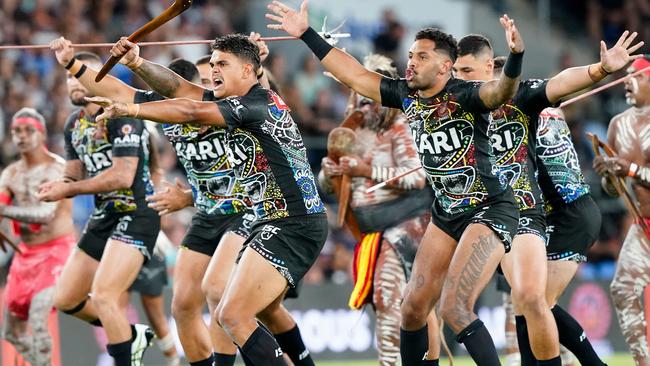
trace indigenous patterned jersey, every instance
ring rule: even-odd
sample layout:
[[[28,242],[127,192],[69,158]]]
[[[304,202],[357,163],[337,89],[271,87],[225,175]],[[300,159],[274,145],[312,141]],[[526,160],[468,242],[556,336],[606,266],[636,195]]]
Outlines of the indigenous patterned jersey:
[[[326,212],[317,190],[314,177],[306,155],[306,151],[299,131],[290,114],[289,108],[277,94],[256,84],[246,95],[239,97],[230,97],[216,102],[227,124],[229,143],[227,153],[236,175],[253,204],[253,210],[258,220],[271,220],[285,217]]]
[[[539,127],[537,133],[537,155],[539,174],[538,180],[545,199],[545,208],[547,212],[564,206],[589,192],[589,187],[581,172],[577,153],[571,139],[571,134],[560,109],[548,108],[539,113]]]
[[[536,137],[539,112],[551,105],[546,95],[546,80],[527,80],[520,83],[517,93],[513,99],[507,102],[500,108],[491,112],[491,120],[489,132],[497,163],[501,170],[501,174],[513,189],[520,210],[530,209],[542,203],[542,195],[537,179],[537,165],[535,157]]]
[[[383,105],[403,110],[409,122],[420,161],[434,190],[437,202],[447,213],[454,214],[466,211],[485,201],[490,197],[504,191],[507,187],[507,182],[499,177],[499,171],[487,133],[488,125],[487,115],[489,111],[479,97],[480,82],[470,82],[457,79],[450,79],[441,92],[430,98],[421,98],[417,91],[410,89],[404,79],[392,79],[384,78],[381,83],[381,97]]]
[[[251,204],[246,202],[246,197],[241,186],[237,181],[233,170],[226,155],[226,129],[217,127],[182,124],[162,124],[163,132],[173,145],[179,160],[185,169],[187,178],[192,190],[195,206],[199,211],[209,215],[226,215],[242,212]],[[137,91],[134,99],[134,103],[140,103],[163,100],[164,97],[152,91]]]
[[[66,160],[80,160],[84,164],[86,171],[86,176],[93,177],[110,168],[112,164],[113,157],[138,157],[138,164],[132,187],[109,192],[95,194],[95,214],[130,212],[147,208],[145,197],[153,193],[153,186],[149,166],[149,135],[142,120],[129,118],[118,118],[104,121],[100,123],[95,122],[95,116],[86,115],[81,109],[71,115],[65,125],[64,129]]]

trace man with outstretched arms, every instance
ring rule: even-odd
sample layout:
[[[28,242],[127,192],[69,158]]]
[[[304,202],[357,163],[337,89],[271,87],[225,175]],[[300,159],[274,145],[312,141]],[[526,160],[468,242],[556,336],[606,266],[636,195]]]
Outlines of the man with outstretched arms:
[[[558,334],[553,314],[561,311],[558,306],[552,313],[545,297],[547,288],[546,231],[545,215],[540,187],[537,181],[537,170],[536,147],[539,115],[542,111],[563,97],[580,90],[604,78],[609,73],[624,67],[630,59],[629,54],[642,45],[630,46],[636,36],[625,33],[612,49],[601,48],[601,61],[596,64],[568,69],[547,80],[530,79],[522,81],[516,95],[497,110],[491,112],[491,123],[489,132],[497,158],[497,163],[504,177],[513,188],[520,210],[519,228],[513,242],[513,248],[502,260],[502,269],[512,288],[512,297],[516,315],[517,331],[522,357],[522,365],[551,364],[560,365]],[[481,35],[473,34],[463,37],[459,42],[459,57],[454,66],[457,75],[462,78],[487,81],[492,79],[493,52],[489,40]],[[562,331],[566,328],[561,324]]]
[[[118,116],[131,115],[155,121],[184,124],[189,123],[227,127],[228,133],[227,156],[246,195],[250,199],[257,219],[246,242],[246,249],[234,271],[217,309],[219,322],[248,359],[254,364],[285,365],[281,350],[272,335],[256,324],[255,315],[281,300],[288,286],[295,286],[315,261],[327,236],[327,224],[324,206],[317,192],[315,180],[306,158],[306,151],[296,124],[292,120],[289,109],[277,94],[259,85],[257,75],[260,70],[259,47],[244,35],[230,35],[215,39],[211,61],[215,97],[220,100],[201,102],[185,98],[139,104],[113,102],[104,98],[91,99],[106,106],[102,117],[114,118]],[[192,94],[195,99],[202,98],[203,89],[199,87],[198,93]]]
[[[650,233],[647,228],[650,224],[650,72],[646,71],[625,81],[626,99],[631,108],[614,117],[610,123],[607,134],[608,143],[618,155],[611,158],[597,157],[594,161],[594,167],[597,173],[602,176],[602,185],[607,193],[614,196],[618,195],[611,182],[614,177],[630,177],[639,210],[645,225],[639,222],[632,224],[628,232],[619,256],[617,269],[610,288],[622,331],[637,366],[650,366],[650,351],[647,338],[647,323],[642,303],[643,291],[650,282]],[[650,55],[645,56],[634,61],[627,71],[631,73],[650,67]]]
[[[430,208],[433,198],[431,190],[427,185],[425,172],[421,170],[397,180],[388,186],[369,193],[365,191],[376,184],[386,181],[421,165],[405,117],[399,110],[382,106],[376,102],[352,91],[348,108],[350,113],[358,110],[363,113],[363,120],[355,131],[354,150],[338,159],[338,163],[328,157],[323,158],[319,181],[325,191],[334,191],[332,179],[345,174],[351,177],[349,205],[362,236],[356,246],[354,260],[354,288],[349,301],[349,307],[360,310],[365,304],[371,304],[376,316],[375,331],[380,366],[398,365],[400,355],[399,336],[401,295],[410,276],[415,254],[430,219]],[[399,77],[391,59],[377,54],[370,54],[364,58],[364,66],[388,77]]]
[[[87,102],[84,98],[92,93],[76,80],[91,68],[98,70],[102,64],[97,54],[82,52],[66,65],[68,71],[67,85],[72,103],[80,108],[71,115],[64,128],[66,159],[64,180],[46,183],[40,187],[39,197],[42,201],[51,202],[82,194],[94,194],[95,209],[78,243],[78,247],[67,262],[55,291],[55,305],[58,309],[95,325],[104,327],[109,341],[107,348],[109,353],[115,360],[117,366],[141,365],[144,351],[149,345],[153,335],[150,328],[144,325],[130,326],[121,308],[119,299],[136,278],[144,261],[151,256],[160,226],[160,220],[156,212],[147,206],[145,197],[154,192],[149,167],[149,135],[142,120],[130,118],[120,118],[109,123],[96,117],[101,113],[99,106]]]
[[[321,61],[324,67],[339,80],[360,94],[390,107],[402,109],[408,119],[421,162],[436,196],[432,210],[432,220],[420,245],[402,306],[401,352],[403,365],[420,365],[424,356],[426,364],[437,365],[439,354],[427,354],[427,316],[439,299],[441,316],[457,335],[457,340],[465,345],[473,359],[480,365],[499,365],[499,359],[493,342],[486,328],[473,311],[474,303],[510,245],[517,228],[518,212],[514,195],[504,180],[500,180],[487,133],[488,121],[485,114],[514,96],[518,85],[524,46],[513,21],[505,15],[501,20],[511,52],[501,79],[483,83],[462,81],[451,77],[452,66],[456,58],[456,41],[451,35],[429,28],[419,31],[410,49],[406,79],[390,79],[365,68],[345,52],[330,46],[308,25],[306,3],[302,3],[299,13],[276,0],[268,6],[273,13],[266,16],[280,24],[268,25],[273,29],[283,29],[292,36],[301,37]]]
[[[40,184],[61,179],[65,163],[62,158],[48,151],[45,145],[47,135],[45,121],[42,115],[32,108],[21,108],[12,118],[10,130],[12,140],[20,155],[19,160],[9,165],[0,175],[0,217],[13,220],[14,232],[21,240],[9,270],[5,292],[6,320],[2,334],[5,339],[15,347],[25,360],[34,366],[47,366],[52,364],[52,342],[48,327],[48,319],[53,307],[53,299],[55,283],[75,243],[71,200],[63,200],[59,202],[40,202],[36,196]]]
[[[250,201],[235,178],[232,164],[228,162],[226,154],[226,130],[220,127],[195,125],[163,124],[163,132],[172,143],[185,170],[192,189],[188,191],[179,185],[166,184],[166,188],[148,198],[150,206],[164,214],[192,205],[196,206],[198,211],[183,242],[175,270],[174,293],[172,308],[186,356],[192,365],[211,365],[212,361],[225,366],[234,364],[236,349],[228,335],[220,328],[215,320],[210,325],[210,335],[202,319],[202,310],[207,297],[209,307],[214,310],[219,302],[238,253],[249,232],[252,219],[249,213]],[[175,88],[189,86],[199,100],[215,100],[211,90],[197,86],[199,74],[203,83],[207,80],[211,84],[211,75],[205,75],[205,68],[199,69],[185,60],[175,60],[168,68],[140,58],[138,47],[122,38],[111,51],[127,55],[121,60],[157,91],[172,96],[176,92]],[[283,306],[278,306],[264,319],[269,319],[269,325],[283,348],[296,364],[308,366],[314,363],[305,347],[295,322]],[[126,102],[141,103],[165,99],[161,94],[136,90],[109,75],[99,83],[94,82],[95,73],[91,72],[80,78],[81,82],[98,95]],[[269,51],[264,42],[259,41],[259,34],[251,33],[250,38],[258,43],[262,61]],[[260,72],[260,82],[266,83],[264,73]]]

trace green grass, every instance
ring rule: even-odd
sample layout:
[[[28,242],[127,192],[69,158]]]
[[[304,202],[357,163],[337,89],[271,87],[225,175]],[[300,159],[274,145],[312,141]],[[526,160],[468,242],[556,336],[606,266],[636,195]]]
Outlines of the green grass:
[[[372,360],[366,361],[343,361],[317,362],[317,366],[377,366],[379,362]],[[632,358],[629,354],[618,353],[604,360],[609,366],[627,366],[634,365]],[[469,357],[460,357],[454,359],[454,366],[470,366],[475,365]],[[445,366],[449,364],[446,359],[443,359],[440,363],[441,366]]]

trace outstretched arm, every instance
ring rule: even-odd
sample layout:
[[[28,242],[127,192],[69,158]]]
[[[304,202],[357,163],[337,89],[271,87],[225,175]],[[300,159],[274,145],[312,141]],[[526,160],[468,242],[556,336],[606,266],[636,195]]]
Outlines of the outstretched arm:
[[[638,34],[635,32],[630,35],[629,31],[625,31],[614,46],[608,50],[604,42],[600,42],[600,62],[586,66],[575,67],[564,70],[549,80],[546,87],[547,98],[552,104],[564,97],[590,86],[603,79],[608,75],[621,69],[626,66],[629,62],[643,56],[641,55],[631,55],[637,50],[644,45],[643,40],[632,47],[632,43]]]
[[[510,49],[510,53],[499,79],[486,82],[482,84],[479,90],[479,95],[485,106],[489,109],[495,109],[515,96],[518,89],[520,79],[524,49],[524,43],[515,25],[514,20],[505,15],[500,18],[500,22],[505,30],[506,39]]]
[[[16,179],[16,175],[14,167],[10,166],[3,171],[0,177],[0,218],[7,218],[26,223],[43,224],[48,222],[53,219],[57,207],[57,203],[44,203],[36,205],[24,206],[20,206],[16,205],[15,196],[12,203],[13,193],[9,186],[9,182]]]
[[[113,76],[108,75],[99,82],[95,82],[95,78],[97,71],[87,67],[83,61],[77,60],[74,56],[74,49],[71,45],[70,41],[62,37],[50,42],[50,47],[55,53],[56,58],[59,64],[67,69],[70,75],[77,78],[81,84],[89,90],[92,95],[103,96],[117,101],[128,102],[133,101],[136,89],[124,83]]]
[[[177,98],[182,97],[200,101],[202,98],[205,89],[201,86],[186,80],[171,70],[162,65],[147,60],[139,56],[139,47],[134,43],[128,41],[126,37],[122,37],[113,47],[110,52],[112,56],[119,57],[124,56],[120,62],[124,63],[128,67],[145,81],[155,92],[168,98]]]
[[[106,98],[98,97],[87,98],[88,101],[102,106],[104,110],[102,114],[96,117],[96,121],[120,117],[130,117],[148,120],[160,123],[187,124],[216,125],[222,127],[226,126],[225,120],[218,107],[214,102],[201,102],[185,98],[179,98],[160,101],[137,104],[119,102],[115,102]]]
[[[301,38],[321,61],[324,68],[340,81],[358,93],[381,103],[380,86],[382,75],[367,69],[353,57],[345,52],[330,45],[314,30],[308,25],[307,1],[303,1],[299,13],[279,1],[273,1],[267,8],[274,13],[265,15],[269,19],[279,23],[266,26],[271,29],[284,30],[290,35]]]

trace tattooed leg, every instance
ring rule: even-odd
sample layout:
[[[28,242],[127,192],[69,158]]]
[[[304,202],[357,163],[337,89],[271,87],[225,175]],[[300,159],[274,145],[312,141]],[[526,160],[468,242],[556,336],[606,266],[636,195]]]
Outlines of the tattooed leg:
[[[13,345],[16,350],[27,362],[32,363],[30,351],[31,341],[27,331],[28,322],[12,316],[5,308],[5,317],[3,333],[3,338],[8,342]]]
[[[644,311],[641,302],[644,288],[650,283],[650,242],[638,225],[632,225],[628,233],[621,250],[616,273],[610,287],[621,329],[637,365],[650,366],[650,352],[646,335],[646,321]]]
[[[51,364],[52,348],[52,340],[49,331],[48,324],[48,320],[53,304],[54,287],[49,287],[36,294],[32,300],[29,312],[29,317],[28,321],[32,332],[32,343],[31,352],[32,366],[47,366]]]
[[[435,314],[431,311],[439,298],[449,264],[456,248],[456,241],[430,222],[418,248],[413,265],[413,270],[405,291],[404,298],[400,309],[401,313],[400,350],[403,365],[407,366],[419,364],[426,352],[429,344],[439,344],[439,340],[427,340],[425,325],[429,325],[428,334],[438,337],[439,333],[437,320],[428,321],[429,316],[435,318]],[[427,359],[439,359],[439,348],[428,349]]]
[[[442,291],[441,306],[440,312],[446,323],[457,333],[466,327],[477,318],[473,311],[474,305],[479,295],[492,277],[505,250],[503,245],[494,232],[486,226],[481,224],[471,224],[465,231],[459,243],[450,265],[447,278]]]
[[[559,343],[557,327],[554,319],[546,300],[547,262],[545,244],[537,235],[529,234],[515,235],[511,251],[503,257],[502,267],[508,281],[512,288],[512,299],[516,315],[524,315],[528,331],[528,337],[533,354],[537,360],[549,360],[559,356]]]
[[[406,285],[406,277],[404,270],[395,250],[387,241],[383,241],[377,262],[373,287],[374,291],[373,296],[373,303],[375,307],[376,317],[376,334],[380,365],[385,366],[397,365],[400,354],[399,340],[400,310],[401,295]]]

